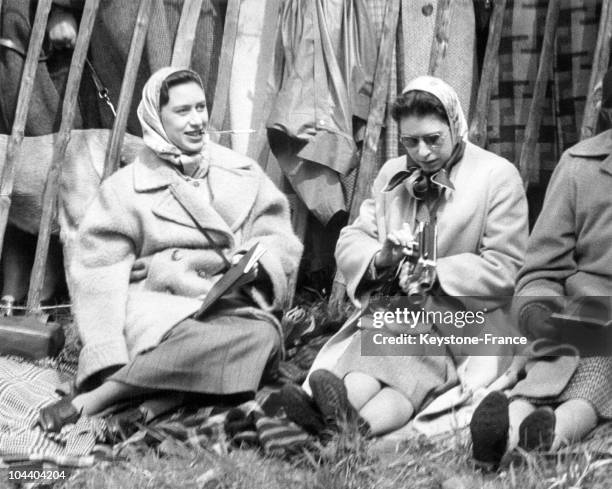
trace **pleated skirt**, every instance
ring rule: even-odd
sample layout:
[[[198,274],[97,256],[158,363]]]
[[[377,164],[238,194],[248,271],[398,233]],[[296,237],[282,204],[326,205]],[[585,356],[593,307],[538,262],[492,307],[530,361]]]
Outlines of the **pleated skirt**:
[[[223,312],[207,318],[203,321],[187,319],[173,327],[164,337],[159,345],[152,349],[141,353],[111,376],[110,380],[152,389],[178,391],[203,394],[222,395],[255,392],[260,384],[265,371],[273,362],[279,349],[280,339],[277,329],[271,322],[257,318],[234,315],[229,312]]]

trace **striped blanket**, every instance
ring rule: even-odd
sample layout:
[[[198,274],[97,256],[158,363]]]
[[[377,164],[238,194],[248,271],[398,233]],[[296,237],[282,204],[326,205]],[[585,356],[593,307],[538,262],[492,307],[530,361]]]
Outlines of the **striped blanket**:
[[[91,466],[94,461],[92,453],[96,444],[102,437],[104,430],[103,420],[82,417],[75,425],[66,426],[62,432],[56,435],[49,435],[34,426],[40,409],[57,399],[56,388],[70,379],[69,375],[50,368],[43,367],[5,357],[0,357],[0,467],[27,460],[64,467],[76,467]]]

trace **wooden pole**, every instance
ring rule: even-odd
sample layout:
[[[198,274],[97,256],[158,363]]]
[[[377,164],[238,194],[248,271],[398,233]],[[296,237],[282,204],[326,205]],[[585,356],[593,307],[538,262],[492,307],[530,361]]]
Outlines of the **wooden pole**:
[[[100,0],[86,0],[84,9],[80,24],[75,49],[73,54],[62,107],[62,117],[59,131],[54,143],[53,158],[48,173],[42,200],[42,212],[34,264],[30,279],[27,307],[29,312],[34,312],[40,305],[41,292],[43,287],[51,230],[57,204],[61,167],[70,137],[76,111],[79,89],[94,23]]]
[[[496,0],[494,6],[489,25],[489,29],[487,43],[480,82],[476,102],[475,113],[471,122],[469,132],[469,140],[481,147],[485,148],[487,139],[487,126],[489,107],[493,85],[495,81],[499,63],[499,47],[502,34],[504,17],[507,1],[505,0]]]
[[[232,65],[238,29],[238,24],[240,9],[240,0],[229,0],[224,27],[223,37],[221,49],[221,53],[212,108],[208,126],[211,132],[211,140],[219,143],[220,135],[213,132],[222,130],[225,121],[227,110]]]
[[[121,146],[125,132],[139,66],[146,38],[146,35],[154,2],[147,0],[141,0],[139,6],[134,33],[133,34],[119,97],[117,113],[109,142],[105,161],[104,172],[104,178],[108,177],[118,168],[119,164]]]
[[[13,188],[15,179],[16,167],[20,152],[21,144],[23,140],[26,122],[32,94],[34,81],[46,28],[47,21],[51,7],[52,0],[39,0],[37,7],[22,76],[15,115],[11,135],[8,142],[5,163],[0,184],[0,250],[2,250],[5,232],[7,226]]]
[[[435,76],[443,61],[446,55],[449,40],[450,24],[451,4],[450,0],[439,0],[437,4],[437,11],[435,29],[430,55],[428,74],[432,76]]]
[[[592,66],[592,69],[584,112],[581,127],[580,138],[585,139],[594,135],[597,118],[597,101],[595,95],[595,87],[602,80],[605,73],[608,68],[610,57],[610,44],[612,36],[612,0],[603,0],[598,35]]]
[[[378,170],[377,159],[377,149],[386,108],[386,103],[392,64],[391,57],[394,51],[399,16],[400,2],[396,0],[388,0],[375,73],[374,80],[374,85],[366,128],[361,158],[357,172],[356,183],[350,209],[349,222],[353,222],[359,213],[359,209],[364,199],[369,196],[373,180]],[[340,311],[345,295],[345,285],[339,281],[340,276],[336,272],[329,303],[331,311]]]
[[[526,189],[530,182],[537,183],[539,179],[539,173],[540,163],[535,154],[542,117],[547,85],[551,74],[554,43],[559,16],[560,6],[560,0],[549,1],[544,29],[544,33],[537,74],[527,122],[525,129],[524,140],[519,161],[519,170]]]
[[[185,0],[182,10],[173,49],[171,65],[178,68],[187,68],[190,66],[192,53],[195,40],[196,32],[202,6],[203,0]]]

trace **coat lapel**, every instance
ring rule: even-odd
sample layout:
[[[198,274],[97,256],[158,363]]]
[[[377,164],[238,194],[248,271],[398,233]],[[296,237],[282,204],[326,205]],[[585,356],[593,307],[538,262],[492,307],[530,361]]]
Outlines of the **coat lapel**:
[[[159,202],[154,211],[158,215],[169,218],[174,220],[187,218],[186,219],[191,227],[203,228],[209,230],[218,231],[228,236],[232,236],[232,232],[224,219],[215,209],[209,201],[205,197],[199,187],[194,187],[190,182],[184,181],[180,181],[172,184],[169,188],[169,194]]]
[[[185,180],[167,163],[160,159],[146,147],[133,164],[134,186],[135,192],[158,192],[160,197],[152,208],[153,213],[159,217],[193,228],[200,227],[230,235],[241,226],[253,207],[258,190],[258,177],[251,165],[251,160],[218,145],[214,145],[211,152],[212,160],[207,178],[209,182],[201,182],[199,187]],[[202,190],[201,185],[207,185],[210,190],[210,203]]]
[[[238,230],[248,216],[254,206],[256,197],[259,190],[259,178],[252,165],[258,164],[238,154],[224,148],[215,156],[216,151],[212,151],[213,159],[208,173],[213,207],[229,226],[232,231]]]

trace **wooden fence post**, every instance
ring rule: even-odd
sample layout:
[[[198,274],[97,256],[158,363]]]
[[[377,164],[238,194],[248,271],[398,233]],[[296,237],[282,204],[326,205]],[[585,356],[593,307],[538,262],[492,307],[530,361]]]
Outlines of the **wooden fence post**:
[[[551,74],[554,43],[559,16],[561,0],[551,0],[548,5],[544,30],[544,34],[537,74],[527,122],[524,132],[524,138],[519,161],[519,169],[526,190],[530,182],[538,183],[539,179],[540,162],[535,157],[535,150],[537,145],[547,85]]]
[[[612,36],[612,0],[603,0],[599,28],[597,41],[592,66],[591,76],[589,82],[586,102],[581,126],[580,139],[585,139],[594,135],[597,118],[597,102],[594,91],[597,84],[602,80],[605,73],[607,71],[610,58],[610,44]]]
[[[446,55],[449,39],[450,24],[451,4],[451,0],[438,0],[435,28],[430,54],[429,62],[428,75],[435,76]]]
[[[388,0],[384,24],[382,32],[377,62],[374,78],[374,85],[360,163],[357,169],[356,183],[350,207],[349,222],[353,222],[358,215],[360,206],[364,199],[368,197],[373,180],[378,170],[377,159],[377,150],[382,124],[384,119],[391,66],[391,57],[394,51],[393,47],[395,43],[399,16],[400,2],[396,0]],[[329,301],[329,306],[332,312],[340,312],[345,296],[345,285],[339,281],[338,273],[336,273]]]
[[[62,107],[62,117],[59,131],[54,143],[52,164],[49,169],[42,199],[42,212],[34,263],[30,279],[27,307],[30,313],[35,311],[40,305],[41,292],[43,287],[51,230],[57,204],[61,167],[70,137],[75,115],[81,78],[86,59],[94,23],[100,0],[86,0],[83,14],[81,20],[75,48],[73,54]]]
[[[212,108],[208,125],[211,133],[211,140],[218,143],[221,135],[216,132],[222,130],[225,120],[227,111],[232,62],[235,48],[237,34],[240,9],[240,0],[229,0],[225,21],[223,35],[220,60],[214,95]]]
[[[504,17],[507,1],[505,0],[496,0],[494,6],[489,25],[487,44],[485,53],[476,103],[475,112],[470,125],[469,134],[469,140],[473,143],[485,148],[487,140],[487,127],[489,107],[493,85],[495,81],[499,63],[499,48],[502,34]]]
[[[154,2],[150,0],[141,0],[139,6],[135,27],[126,64],[125,72],[121,87],[118,104],[117,113],[108,145],[105,162],[103,179],[108,177],[119,167],[120,152],[129,113],[138,70],[146,38],[149,23]]]
[[[171,66],[179,68],[186,68],[190,67],[193,48],[195,40],[196,32],[202,6],[203,0],[185,0],[182,8],[181,15],[175,39],[172,57]]]
[[[0,251],[3,247],[4,237],[7,225],[17,164],[24,135],[25,126],[31,99],[36,71],[46,29],[47,21],[51,7],[52,0],[39,0],[36,12],[21,80],[15,116],[10,138],[8,142],[5,163],[0,184]]]

